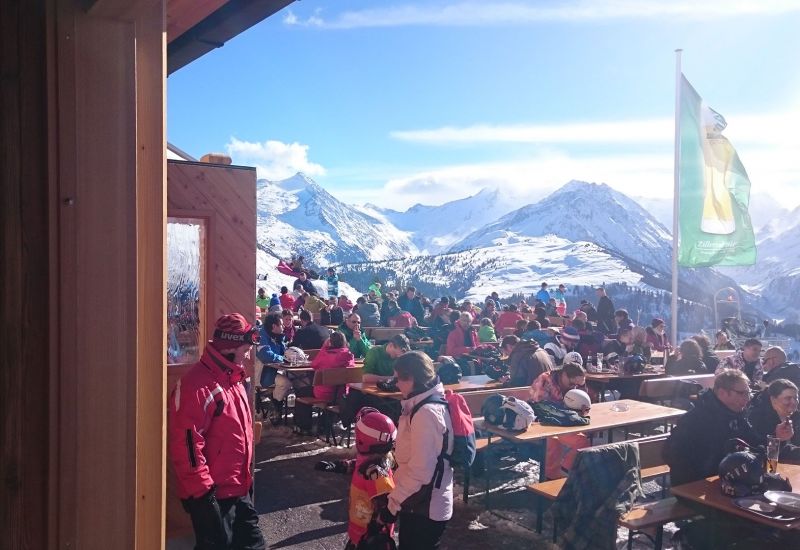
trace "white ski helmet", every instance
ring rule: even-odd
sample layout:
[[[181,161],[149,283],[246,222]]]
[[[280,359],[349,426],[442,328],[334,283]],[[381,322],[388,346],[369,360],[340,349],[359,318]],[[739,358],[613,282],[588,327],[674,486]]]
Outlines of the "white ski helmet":
[[[535,420],[535,415],[533,410],[529,404],[523,400],[510,396],[506,400],[501,407],[506,410],[505,419],[503,423],[503,427],[508,430],[515,431],[522,431],[527,429]]]
[[[297,347],[293,346],[286,349],[284,353],[284,357],[287,361],[292,362],[304,362],[308,360],[308,357],[304,351]]]
[[[571,362],[576,363],[583,366],[583,359],[579,352],[571,351],[566,353],[564,357],[564,362]]]
[[[570,409],[582,412],[582,414],[586,414],[591,407],[591,400],[589,395],[585,391],[578,389],[571,389],[564,395],[564,404]]]

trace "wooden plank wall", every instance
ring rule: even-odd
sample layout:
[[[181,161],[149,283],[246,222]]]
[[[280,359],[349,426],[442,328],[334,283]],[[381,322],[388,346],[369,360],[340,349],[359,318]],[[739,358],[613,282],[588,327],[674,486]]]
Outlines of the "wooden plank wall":
[[[12,550],[47,548],[50,531],[48,521],[48,479],[49,419],[52,404],[49,398],[51,343],[54,327],[48,252],[51,235],[49,212],[51,201],[48,185],[46,63],[45,35],[47,26],[44,0],[32,0],[24,2],[4,2],[0,12],[0,195],[0,344],[0,537],[2,548]]]
[[[81,548],[159,549],[163,547],[164,515],[165,258],[164,247],[165,221],[165,2],[106,0],[95,3],[87,13],[81,1],[54,1],[54,41],[51,55],[53,103],[50,151],[58,163],[54,173],[58,236],[55,296],[59,330],[55,430],[51,443],[51,473],[55,494],[52,512],[57,528],[52,547]]]
[[[222,315],[234,312],[242,313],[252,324],[255,320],[256,220],[256,175],[255,168],[169,160],[168,165],[168,216],[204,219],[206,223],[206,306],[205,333],[203,341],[210,339],[215,321]],[[184,512],[175,496],[170,472],[167,493],[167,538],[183,535],[191,531],[188,515]],[[167,394],[172,391],[178,378],[188,370],[188,365],[168,367]],[[253,360],[246,367],[253,376]]]

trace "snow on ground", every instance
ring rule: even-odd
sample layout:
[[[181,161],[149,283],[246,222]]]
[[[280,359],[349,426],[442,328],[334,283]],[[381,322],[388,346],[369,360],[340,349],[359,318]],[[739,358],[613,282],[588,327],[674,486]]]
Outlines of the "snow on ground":
[[[504,297],[517,293],[534,294],[545,281],[552,286],[562,283],[573,285],[597,285],[607,282],[624,282],[633,287],[651,288],[641,282],[641,275],[630,270],[623,262],[609,254],[595,244],[586,242],[574,242],[552,235],[542,237],[508,236],[492,240],[494,246],[471,251],[487,257],[496,258],[498,262],[494,270],[479,273],[467,294],[468,299],[481,301],[494,290]]]

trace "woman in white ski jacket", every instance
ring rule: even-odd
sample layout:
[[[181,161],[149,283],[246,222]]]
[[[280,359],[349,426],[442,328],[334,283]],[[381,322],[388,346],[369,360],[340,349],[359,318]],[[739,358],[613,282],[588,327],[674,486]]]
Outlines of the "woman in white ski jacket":
[[[425,550],[438,548],[447,523],[453,512],[453,469],[447,457],[453,448],[453,432],[449,413],[445,405],[444,388],[435,373],[431,359],[423,353],[411,351],[406,353],[397,359],[394,367],[399,389],[403,395],[402,412],[399,423],[395,457],[398,465],[394,478],[395,488],[389,495],[388,510],[399,517],[399,550]]]

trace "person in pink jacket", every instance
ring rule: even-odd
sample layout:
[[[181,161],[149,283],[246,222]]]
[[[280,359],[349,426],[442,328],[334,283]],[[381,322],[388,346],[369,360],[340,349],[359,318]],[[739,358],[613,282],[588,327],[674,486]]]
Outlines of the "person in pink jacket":
[[[320,351],[312,361],[311,366],[314,370],[355,367],[354,356],[347,346],[346,338],[342,332],[336,331],[331,334],[329,339],[325,341]],[[313,390],[314,398],[321,399],[333,404],[341,395],[335,395],[336,388],[334,386],[320,385],[314,385]]]
[[[460,314],[459,319],[453,330],[449,333],[446,344],[446,355],[456,357],[468,353],[479,345],[477,333],[472,326],[472,316],[467,311]]]
[[[253,483],[252,469],[253,457],[253,420],[245,385],[246,374],[243,363],[258,340],[258,329],[246,321],[240,313],[223,315],[216,323],[212,341],[207,344],[201,357],[178,381],[168,401],[168,455],[177,479],[176,490],[185,510],[190,514],[196,538],[196,550],[220,550],[232,548],[252,550],[264,550],[266,544],[258,525],[258,516],[250,495]]]

